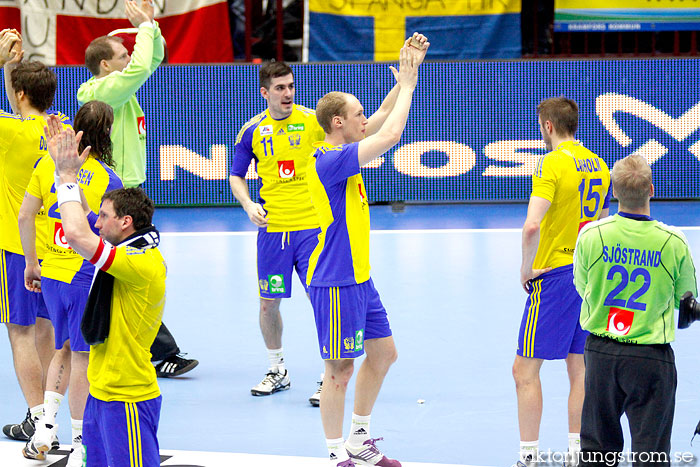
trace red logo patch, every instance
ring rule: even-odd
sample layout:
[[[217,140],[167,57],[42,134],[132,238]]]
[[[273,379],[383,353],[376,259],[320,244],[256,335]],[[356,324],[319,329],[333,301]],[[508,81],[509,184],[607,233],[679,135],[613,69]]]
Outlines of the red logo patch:
[[[65,237],[64,231],[62,227],[62,224],[57,222],[55,225],[54,234],[54,243],[59,246],[63,248],[71,249]]]
[[[146,131],[145,116],[140,116],[142,117],[137,117],[138,134],[142,135],[146,133]]]
[[[278,161],[278,165],[279,173],[280,178],[291,178],[295,176],[295,169],[294,160],[286,160],[284,161]]]
[[[634,317],[634,312],[627,310],[611,307],[608,316],[608,325],[606,330],[616,335],[623,336],[628,334],[632,325]]]
[[[361,197],[361,201],[364,203],[366,198],[365,194],[363,192],[362,188],[362,184],[360,183],[358,183],[358,187],[359,193]]]

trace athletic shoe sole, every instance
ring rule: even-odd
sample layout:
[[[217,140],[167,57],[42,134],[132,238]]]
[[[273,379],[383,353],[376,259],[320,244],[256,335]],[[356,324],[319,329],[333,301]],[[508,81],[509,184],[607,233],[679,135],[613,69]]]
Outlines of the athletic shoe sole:
[[[268,396],[278,392],[290,389],[291,384],[286,384],[288,385],[278,387],[274,389],[270,392],[264,392],[253,389],[251,389],[251,394],[254,396]]]

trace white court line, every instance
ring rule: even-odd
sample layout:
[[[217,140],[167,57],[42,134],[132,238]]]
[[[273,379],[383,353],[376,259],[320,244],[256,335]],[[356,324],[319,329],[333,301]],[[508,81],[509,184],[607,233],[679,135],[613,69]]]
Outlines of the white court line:
[[[160,450],[161,456],[173,456],[161,463],[162,467],[172,466],[191,467],[216,467],[229,466],[252,467],[328,467],[328,459],[320,458],[234,453],[171,450]],[[46,461],[40,461],[24,459],[20,451],[25,443],[6,441],[1,441],[0,446],[0,457],[3,467],[57,467],[66,458],[71,447],[63,444],[60,449],[63,454],[48,454]],[[479,467],[467,465],[426,463],[402,462],[403,467]]]
[[[517,233],[521,232],[522,228],[485,228],[481,229],[411,229],[371,230],[369,234],[384,235],[415,234],[423,235],[436,234],[473,233]],[[160,232],[161,237],[208,237],[231,236],[252,236],[257,235],[257,231],[222,231],[218,232]],[[685,226],[681,227],[677,226],[681,231],[700,231],[700,226]]]

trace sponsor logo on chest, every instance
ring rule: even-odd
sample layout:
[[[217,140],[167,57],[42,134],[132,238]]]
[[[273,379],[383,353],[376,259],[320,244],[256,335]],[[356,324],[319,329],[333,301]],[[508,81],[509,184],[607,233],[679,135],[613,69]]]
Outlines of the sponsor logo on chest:
[[[280,179],[281,178],[287,179],[295,176],[295,169],[294,160],[286,160],[282,161],[278,161],[278,167]]]
[[[137,123],[138,131],[139,135],[145,135],[146,133],[146,129],[145,116],[139,116],[141,117],[137,117]]]

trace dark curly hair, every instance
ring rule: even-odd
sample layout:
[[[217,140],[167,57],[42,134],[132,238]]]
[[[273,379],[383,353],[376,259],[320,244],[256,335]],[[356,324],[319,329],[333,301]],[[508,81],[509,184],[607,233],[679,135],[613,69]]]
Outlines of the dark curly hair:
[[[79,154],[89,145],[91,148],[91,155],[114,169],[114,162],[112,156],[112,143],[110,135],[112,126],[114,119],[112,107],[104,102],[94,100],[86,103],[78,110],[73,123],[73,127],[76,132],[83,131],[82,139],[79,144]]]

